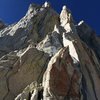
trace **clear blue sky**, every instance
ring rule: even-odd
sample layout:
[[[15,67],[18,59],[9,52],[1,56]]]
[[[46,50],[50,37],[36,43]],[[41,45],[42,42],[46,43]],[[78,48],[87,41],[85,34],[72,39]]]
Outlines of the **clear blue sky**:
[[[73,15],[75,20],[78,22],[78,21],[83,20],[87,23],[95,30],[97,34],[100,34],[100,0],[48,0],[47,1],[51,2],[52,7],[58,12],[60,12],[62,7],[64,4],[71,9]],[[42,3],[46,1],[46,0],[0,0],[0,18],[6,23],[10,24],[16,22],[25,15],[26,12],[28,8],[29,4],[33,2],[39,4],[44,4]]]

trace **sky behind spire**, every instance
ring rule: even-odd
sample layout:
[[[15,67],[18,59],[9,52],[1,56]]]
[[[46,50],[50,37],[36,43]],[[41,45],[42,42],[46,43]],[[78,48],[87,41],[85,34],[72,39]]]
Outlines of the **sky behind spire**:
[[[100,34],[100,24],[99,26],[100,20],[100,1],[98,0],[46,0],[49,1],[54,9],[55,9],[59,14],[61,10],[63,5],[67,5],[67,6],[72,12],[72,14],[75,20],[78,22],[81,20],[83,20],[87,23],[99,34]],[[0,17],[5,23],[10,24],[16,22],[22,18],[25,14],[26,13],[30,3],[33,3],[42,4],[46,1],[44,0],[0,0]]]

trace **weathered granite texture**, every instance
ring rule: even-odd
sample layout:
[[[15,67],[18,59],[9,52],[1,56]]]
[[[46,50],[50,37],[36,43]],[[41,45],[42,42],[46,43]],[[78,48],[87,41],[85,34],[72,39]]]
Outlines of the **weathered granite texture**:
[[[42,5],[31,4],[25,16],[18,22],[11,25],[6,26],[1,20],[0,23],[0,100],[100,100],[100,36],[96,35],[93,29],[83,21],[76,24],[73,18],[70,10],[65,6],[63,6],[62,10],[60,15],[52,9],[51,5],[47,1]]]

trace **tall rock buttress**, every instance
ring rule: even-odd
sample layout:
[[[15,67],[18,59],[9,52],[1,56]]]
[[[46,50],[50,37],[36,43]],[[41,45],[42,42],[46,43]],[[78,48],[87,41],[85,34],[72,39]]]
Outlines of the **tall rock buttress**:
[[[83,21],[76,24],[73,18],[70,10],[64,4],[60,15],[52,9],[51,3],[46,2],[42,5],[31,4],[25,16],[18,22],[11,25],[6,25],[0,20],[0,100],[99,100],[100,98],[100,39],[95,33],[93,29]]]

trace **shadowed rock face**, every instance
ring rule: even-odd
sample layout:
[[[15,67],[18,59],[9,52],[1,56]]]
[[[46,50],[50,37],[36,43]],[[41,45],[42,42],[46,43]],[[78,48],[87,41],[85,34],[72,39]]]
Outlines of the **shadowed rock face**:
[[[44,75],[43,80],[43,84],[44,90],[43,94],[44,100],[63,100],[68,98],[71,99],[75,100],[73,99],[79,100],[81,96],[80,93],[80,86],[81,78],[81,74],[78,69],[78,68],[79,67],[74,64],[72,59],[70,55],[69,54],[69,49],[67,48],[63,48],[53,57],[52,57],[48,65],[48,67]]]
[[[79,36],[82,40],[83,41],[91,48],[94,50],[97,56],[99,61],[100,61],[100,38],[96,36],[96,35],[93,29],[92,29],[83,21],[81,21],[77,26],[78,36],[79,34]]]
[[[11,25],[5,27],[1,20],[0,23],[0,100],[99,100],[100,98],[100,37],[96,36],[95,32],[83,21],[75,25],[74,22],[75,22],[71,14],[71,11],[65,6],[63,6],[62,10],[60,15],[53,10],[48,2],[46,2],[42,5],[31,4],[25,16],[18,22]]]
[[[0,30],[6,27],[6,26],[0,19]]]

